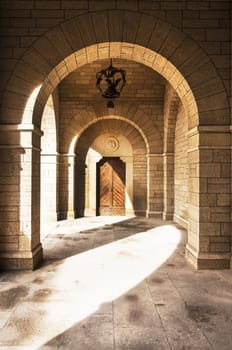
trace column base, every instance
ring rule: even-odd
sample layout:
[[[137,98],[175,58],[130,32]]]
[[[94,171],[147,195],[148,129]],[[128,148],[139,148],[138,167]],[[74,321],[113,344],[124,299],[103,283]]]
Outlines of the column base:
[[[57,212],[57,219],[58,221],[62,220],[73,219],[79,217],[83,217],[84,215],[84,210],[83,212],[75,211],[61,211]]]
[[[133,209],[126,209],[125,214],[126,216],[133,217],[135,216],[135,213]]]
[[[62,220],[66,220],[68,217],[68,212],[66,211],[60,211],[58,212],[57,213],[57,219],[58,221]]]
[[[1,270],[33,270],[41,264],[43,257],[43,252],[42,245],[40,244],[32,251],[26,251],[8,252],[4,252],[0,253],[0,262]]]
[[[41,213],[40,218],[41,216],[41,222],[46,223],[44,224],[57,221],[57,213],[51,212],[49,213]]]
[[[231,267],[231,255],[227,253],[216,254],[210,253],[202,253],[198,252],[187,244],[186,246],[185,253],[186,258],[197,270],[210,269],[230,269]]]
[[[95,217],[96,215],[96,208],[85,208],[84,215],[84,217]]]
[[[188,220],[187,220],[180,216],[176,214],[174,214],[173,217],[173,221],[181,226],[187,230],[188,230]]]
[[[162,216],[163,218],[163,220],[168,221],[173,221],[173,213],[163,212]]]
[[[136,210],[135,208],[134,213],[134,215],[137,216],[142,216],[146,217],[146,211],[144,210]]]
[[[153,218],[162,219],[162,212],[158,211],[147,211],[146,213],[146,217],[149,218]]]

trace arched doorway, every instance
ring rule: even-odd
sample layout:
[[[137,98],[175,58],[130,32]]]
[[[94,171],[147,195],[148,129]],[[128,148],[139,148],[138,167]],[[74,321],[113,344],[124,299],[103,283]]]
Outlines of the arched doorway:
[[[96,199],[97,199],[97,164],[103,157],[120,158],[125,164],[125,215],[146,215],[148,204],[148,188],[147,161],[148,157],[146,157],[148,149],[143,136],[137,128],[125,118],[112,116],[109,118],[100,118],[96,120],[88,127],[83,132],[78,139],[75,146],[75,182],[73,185],[75,189],[74,210],[74,217],[80,217],[86,215],[96,215],[98,211]]]

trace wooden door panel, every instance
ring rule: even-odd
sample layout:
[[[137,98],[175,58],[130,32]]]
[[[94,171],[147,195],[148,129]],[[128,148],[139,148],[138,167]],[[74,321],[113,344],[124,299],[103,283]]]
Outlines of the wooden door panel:
[[[112,191],[111,193],[112,185],[111,181],[112,177],[112,169],[110,165],[106,162],[100,168],[100,207],[108,207],[112,205]]]
[[[125,164],[118,158],[103,158],[98,165],[98,190],[99,196],[98,205],[99,209],[98,211],[100,215],[125,215]]]
[[[120,177],[115,174],[114,172],[113,187],[113,194],[112,192],[113,200],[113,206],[124,206],[125,199],[123,198],[125,197],[124,190],[124,184]]]

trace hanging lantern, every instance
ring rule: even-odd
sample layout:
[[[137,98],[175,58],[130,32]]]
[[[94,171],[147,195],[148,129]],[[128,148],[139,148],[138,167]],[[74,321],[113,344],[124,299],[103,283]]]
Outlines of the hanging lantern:
[[[96,80],[97,78],[96,86],[99,90],[104,98],[110,99],[107,104],[108,109],[109,108],[114,108],[114,104],[112,100],[113,100],[120,97],[120,94],[122,90],[126,83],[126,73],[124,70],[116,68],[112,66],[112,59],[109,67],[100,71],[96,74]]]

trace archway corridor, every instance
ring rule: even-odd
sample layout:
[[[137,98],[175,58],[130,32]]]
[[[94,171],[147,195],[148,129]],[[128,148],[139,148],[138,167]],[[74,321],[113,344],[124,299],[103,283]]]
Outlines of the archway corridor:
[[[186,231],[171,221],[141,217],[108,217],[101,216],[59,221],[43,228],[42,240],[44,252],[44,260],[41,267],[34,271],[25,271],[3,272],[0,276],[0,350],[12,349],[17,350],[38,349],[55,350],[100,350],[215,349],[226,350],[232,348],[231,334],[232,322],[231,292],[232,280],[230,271],[195,271],[184,258],[184,252],[186,241]],[[221,336],[217,337],[220,324]]]

